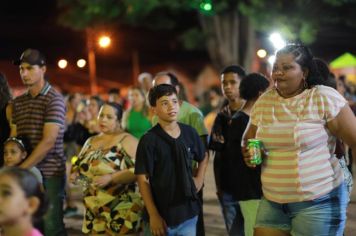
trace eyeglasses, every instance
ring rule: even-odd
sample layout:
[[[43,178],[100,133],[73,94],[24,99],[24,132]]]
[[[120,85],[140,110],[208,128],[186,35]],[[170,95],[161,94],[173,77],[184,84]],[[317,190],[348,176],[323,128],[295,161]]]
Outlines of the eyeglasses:
[[[5,144],[11,141],[14,142],[15,142],[20,145],[20,147],[24,150],[26,150],[25,146],[22,140],[15,137],[10,137],[3,143]]]

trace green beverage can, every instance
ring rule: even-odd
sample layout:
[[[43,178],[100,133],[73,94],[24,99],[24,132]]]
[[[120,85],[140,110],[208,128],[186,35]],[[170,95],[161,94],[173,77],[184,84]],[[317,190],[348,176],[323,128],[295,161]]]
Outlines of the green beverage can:
[[[261,154],[262,143],[260,140],[256,139],[248,139],[248,149],[250,154],[252,158],[250,162],[252,164],[256,165],[260,165],[262,162],[262,152]]]

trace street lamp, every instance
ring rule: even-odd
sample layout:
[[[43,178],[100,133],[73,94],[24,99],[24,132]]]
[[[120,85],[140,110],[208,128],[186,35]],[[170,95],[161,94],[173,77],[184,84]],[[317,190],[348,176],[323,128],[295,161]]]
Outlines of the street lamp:
[[[86,63],[86,60],[82,59],[80,59],[77,61],[77,65],[80,69],[81,68],[85,67]]]
[[[88,61],[89,73],[90,87],[90,91],[92,95],[93,95],[97,94],[98,90],[97,88],[96,71],[95,47],[95,41],[96,35],[95,30],[91,28],[87,28],[86,30],[87,36],[87,41]],[[98,42],[100,47],[104,48],[109,46],[111,41],[110,37],[106,36],[101,36]]]
[[[257,56],[260,58],[265,58],[267,55],[267,53],[265,49],[259,49],[257,52]]]
[[[68,63],[68,61],[64,59],[60,59],[57,64],[60,69],[65,69],[67,67]]]
[[[106,36],[101,36],[98,41],[100,47],[105,48],[106,48],[110,45],[111,41],[110,37]]]
[[[278,50],[284,47],[286,44],[285,40],[284,40],[280,34],[275,32],[276,33],[272,33],[269,38],[270,41],[273,45],[276,50]]]

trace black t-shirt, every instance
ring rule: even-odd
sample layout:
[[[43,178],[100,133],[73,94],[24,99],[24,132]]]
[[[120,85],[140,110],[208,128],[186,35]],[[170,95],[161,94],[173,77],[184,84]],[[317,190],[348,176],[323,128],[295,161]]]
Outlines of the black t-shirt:
[[[248,167],[244,162],[241,147],[241,140],[249,121],[249,117],[246,113],[239,111],[233,115],[229,129],[228,128],[227,141],[224,149],[222,152],[222,158],[221,185],[222,190],[233,195],[236,200],[241,200],[260,199],[262,195],[261,182],[260,178],[261,170],[259,165],[254,169]]]
[[[152,128],[140,139],[137,150],[135,168],[135,174],[144,174],[148,176],[154,201],[157,208],[162,217],[164,218],[168,226],[175,226],[199,214],[200,204],[197,199],[186,199],[186,201],[178,205],[171,202],[167,202],[167,199],[170,199],[172,193],[171,184],[174,180],[174,173],[176,173],[173,151],[166,141],[156,134],[157,130],[156,129],[163,130],[159,124],[158,124]],[[176,140],[163,131],[163,133],[172,141],[180,140],[184,143],[188,151],[190,160],[186,163],[191,163],[192,159],[193,159],[199,162],[204,159],[204,147],[199,136],[195,130],[190,126],[179,123],[181,134]],[[188,167],[191,174],[191,166]]]
[[[219,152],[221,152],[225,147],[228,137],[228,132],[230,127],[232,116],[236,111],[230,109],[230,108],[227,104],[217,115],[214,122],[209,140],[209,144],[208,145],[209,149]],[[223,140],[221,140],[221,137],[223,137]]]

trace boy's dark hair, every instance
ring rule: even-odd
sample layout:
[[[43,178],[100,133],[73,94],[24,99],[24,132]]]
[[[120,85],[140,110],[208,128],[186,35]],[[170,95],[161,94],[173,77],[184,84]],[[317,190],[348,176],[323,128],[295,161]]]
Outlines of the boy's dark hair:
[[[250,100],[258,98],[260,92],[264,92],[269,86],[269,82],[267,78],[263,75],[259,73],[250,73],[245,77],[241,80],[239,88],[240,96],[240,97],[246,100]]]
[[[123,110],[121,105],[117,103],[113,102],[107,102],[102,105],[108,105],[114,108],[115,109],[115,113],[117,117],[118,121],[121,121],[123,113]]]
[[[148,96],[149,102],[152,107],[155,107],[158,99],[163,96],[168,96],[174,94],[178,95],[177,94],[177,92],[174,86],[167,84],[160,84],[162,85],[158,85],[150,89]]]
[[[238,65],[231,65],[226,67],[221,71],[221,75],[229,73],[234,73],[239,75],[239,77],[244,77],[246,74],[245,70],[240,66]]]
[[[49,204],[48,199],[41,184],[33,173],[28,170],[17,167],[4,167],[0,169],[0,175],[6,175],[14,178],[24,192],[26,198],[36,197],[40,200],[40,204],[37,210],[33,216],[33,221],[39,221],[43,216],[46,212]]]

